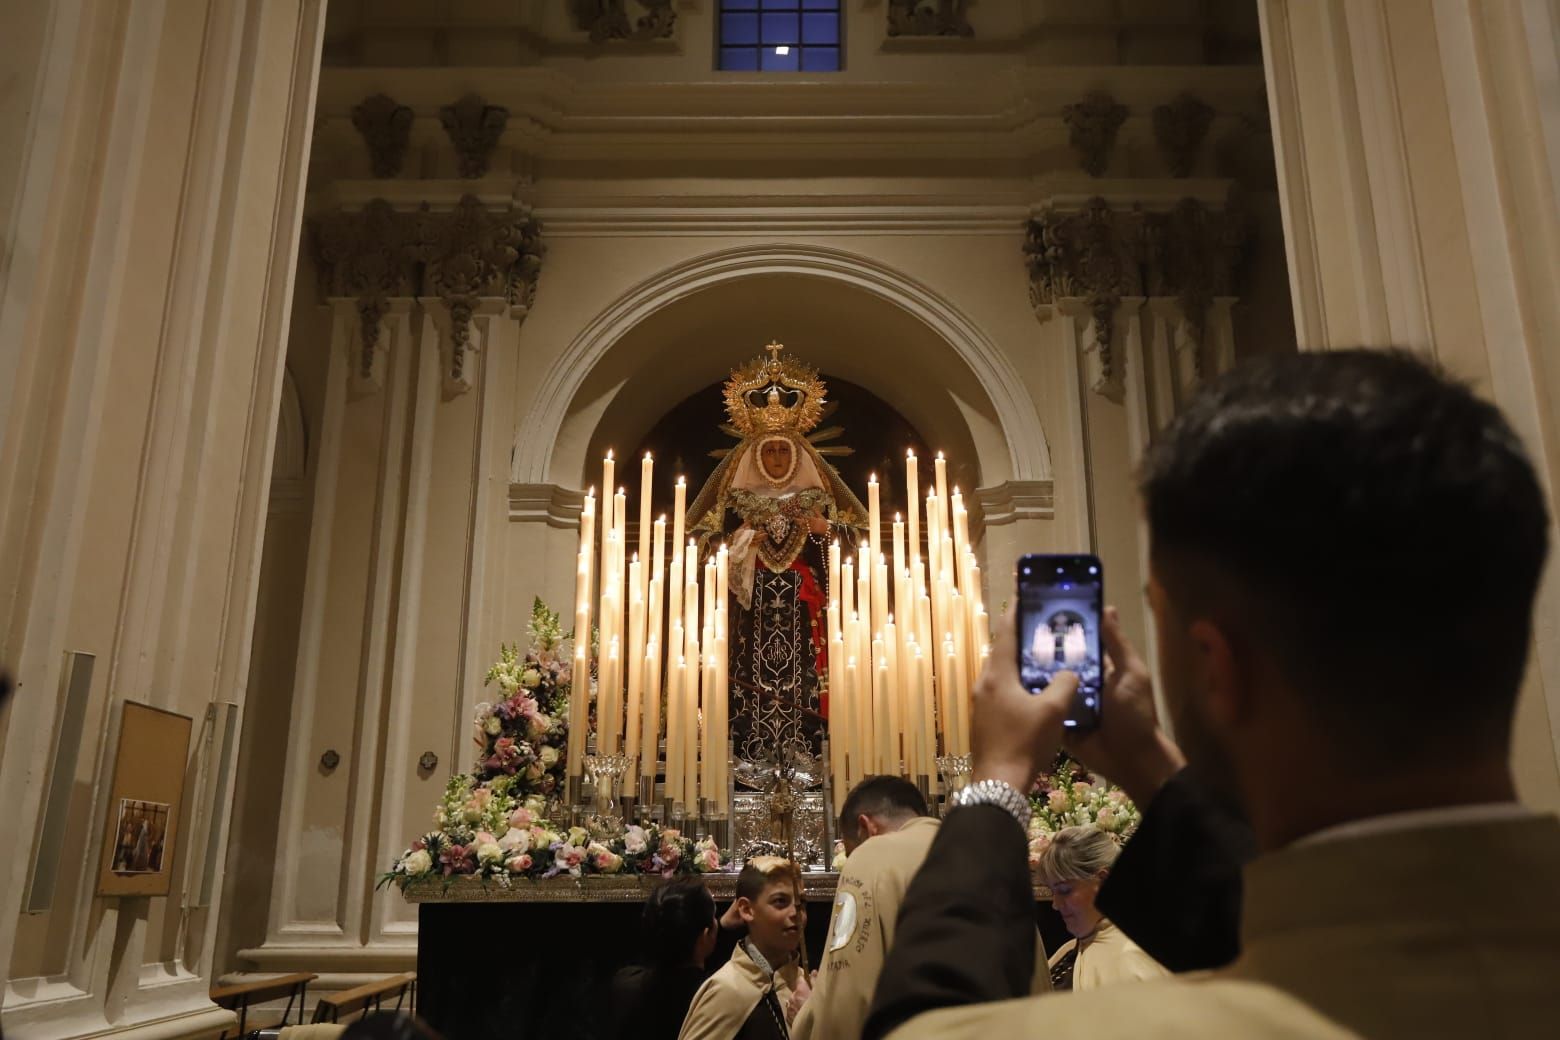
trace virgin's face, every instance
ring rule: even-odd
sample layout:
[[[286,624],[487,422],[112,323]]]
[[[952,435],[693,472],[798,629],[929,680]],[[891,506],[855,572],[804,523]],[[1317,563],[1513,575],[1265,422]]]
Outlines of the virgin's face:
[[[778,480],[784,477],[792,466],[792,448],[788,442],[781,440],[767,441],[760,448],[760,462],[764,471],[770,478]]]

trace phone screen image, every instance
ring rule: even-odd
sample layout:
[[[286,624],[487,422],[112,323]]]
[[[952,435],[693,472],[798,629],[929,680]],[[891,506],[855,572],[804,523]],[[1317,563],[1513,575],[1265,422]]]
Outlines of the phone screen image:
[[[1059,672],[1068,671],[1078,676],[1080,686],[1064,725],[1074,729],[1092,729],[1098,726],[1103,672],[1100,625],[1103,609],[1103,572],[1098,558],[1090,555],[1028,555],[1021,558],[1017,570],[1019,607],[1018,620],[1018,663],[1022,684],[1034,694],[1046,689]]]

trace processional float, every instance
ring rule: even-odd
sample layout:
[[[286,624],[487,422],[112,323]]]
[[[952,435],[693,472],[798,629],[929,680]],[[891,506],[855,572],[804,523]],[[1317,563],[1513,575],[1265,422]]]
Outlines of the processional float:
[[[838,800],[864,776],[887,773],[909,777],[931,800],[964,784],[969,772],[969,694],[989,645],[989,623],[961,492],[948,486],[946,460],[938,452],[924,506],[884,522],[874,473],[864,507],[826,458],[851,449],[830,445],[840,428],[816,429],[831,409],[819,374],[772,342],[763,355],[733,371],[724,388],[728,433],[736,438],[689,507],[684,477],[676,480],[669,527],[665,513],[652,518],[653,457],[640,460],[636,546],[629,547],[628,501],[611,451],[602,462],[602,497],[587,491],[581,516],[576,571],[574,676],[594,675],[594,697],[570,699],[567,800],[574,814],[591,816],[604,829],[635,818],[709,833],[739,858],[775,852],[804,863],[826,862]],[[906,451],[906,503],[918,505],[920,476],[914,451]]]

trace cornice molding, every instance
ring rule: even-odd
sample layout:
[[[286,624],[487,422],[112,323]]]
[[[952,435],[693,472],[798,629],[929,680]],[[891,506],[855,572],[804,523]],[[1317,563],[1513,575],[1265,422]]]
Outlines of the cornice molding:
[[[1053,481],[1011,481],[990,487],[976,489],[975,498],[979,505],[981,522],[986,527],[1002,526],[1023,520],[1047,520],[1055,518]]]
[[[578,527],[583,510],[584,492],[576,489],[568,489],[555,484],[511,483],[508,490],[509,520],[516,523],[544,523],[549,527],[572,530]]]

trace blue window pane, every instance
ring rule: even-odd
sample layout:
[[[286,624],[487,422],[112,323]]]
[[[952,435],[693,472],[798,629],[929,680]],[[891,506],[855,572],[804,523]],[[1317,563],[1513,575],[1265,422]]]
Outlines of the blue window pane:
[[[721,52],[720,69],[731,71],[757,71],[759,67],[758,56],[758,49],[751,47],[722,47]]]
[[[766,14],[762,15],[762,42],[766,45],[794,45],[800,43],[799,24],[799,16],[792,14]]]
[[[840,5],[838,0],[802,0],[802,8],[808,10],[815,10],[838,11]]]
[[[758,44],[759,15],[755,14],[726,14],[721,17],[721,43],[725,45]]]
[[[800,7],[800,0],[761,0],[761,6],[763,10],[767,12],[776,11],[797,11]]]
[[[804,50],[802,58],[802,69],[811,72],[834,72],[840,70],[840,53],[837,47],[809,47]]]
[[[838,16],[831,14],[808,14],[803,16],[802,29],[802,41],[807,44],[817,44],[836,45],[838,41]]]
[[[741,10],[757,10],[759,6],[759,0],[721,0],[720,6],[722,11]]]
[[[793,46],[783,47],[766,47],[761,50],[761,66],[763,71],[797,71],[799,67],[799,48]]]

